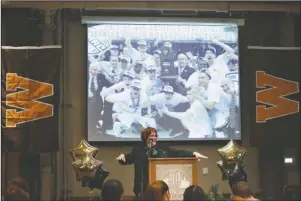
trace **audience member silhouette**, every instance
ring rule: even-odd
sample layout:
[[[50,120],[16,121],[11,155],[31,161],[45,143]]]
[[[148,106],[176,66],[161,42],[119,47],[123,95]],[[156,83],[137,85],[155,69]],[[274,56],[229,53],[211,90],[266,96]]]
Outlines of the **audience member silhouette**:
[[[206,197],[205,194],[204,190],[199,186],[197,185],[193,185],[189,186],[189,187],[185,189],[183,197],[183,201],[204,201]]]
[[[124,192],[123,186],[121,182],[119,180],[111,179],[112,180],[107,180],[103,185],[102,189],[101,194],[102,201],[120,201],[122,196]]]
[[[169,187],[168,186],[164,181],[159,180],[149,185],[144,196],[144,200],[147,201],[169,201],[170,197]]]

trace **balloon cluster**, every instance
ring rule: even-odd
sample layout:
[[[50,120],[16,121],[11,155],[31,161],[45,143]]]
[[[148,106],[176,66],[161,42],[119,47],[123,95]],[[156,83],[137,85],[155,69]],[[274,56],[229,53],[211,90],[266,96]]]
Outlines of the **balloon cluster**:
[[[103,162],[95,159],[95,155],[96,156],[98,152],[98,148],[91,146],[84,140],[82,140],[78,146],[69,152],[73,160],[72,165],[76,174],[76,179],[77,181],[81,181],[82,187],[88,187],[92,189],[96,188],[101,189],[104,181],[109,174],[109,172],[102,168],[102,166]]]
[[[222,180],[229,180],[230,187],[233,183],[240,181],[247,181],[247,175],[243,168],[244,168],[243,159],[245,155],[246,151],[246,149],[240,146],[232,140],[227,144],[227,145],[217,150],[220,155],[222,160],[217,162],[217,165],[221,171],[222,175]]]

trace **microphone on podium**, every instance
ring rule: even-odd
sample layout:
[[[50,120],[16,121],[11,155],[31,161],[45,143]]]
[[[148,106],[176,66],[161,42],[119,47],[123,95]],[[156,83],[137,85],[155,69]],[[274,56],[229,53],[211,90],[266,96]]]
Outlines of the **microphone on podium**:
[[[149,148],[152,148],[153,144],[153,140],[151,138],[149,141]]]
[[[149,156],[147,157],[150,157],[152,149],[153,144],[153,140],[151,138],[149,141],[149,146],[147,148],[147,152],[145,153]]]

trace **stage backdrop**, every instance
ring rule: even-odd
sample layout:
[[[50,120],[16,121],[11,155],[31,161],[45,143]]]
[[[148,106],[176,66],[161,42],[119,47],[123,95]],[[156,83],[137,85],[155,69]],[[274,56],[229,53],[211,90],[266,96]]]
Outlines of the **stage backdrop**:
[[[58,150],[59,122],[59,116],[58,116],[60,101],[60,76],[61,46],[31,47],[8,47],[2,46],[2,66],[1,71],[2,80],[2,91],[1,95],[2,101],[2,150],[7,151],[18,151],[35,153],[44,152],[53,152]]]
[[[283,144],[285,146],[292,146],[300,144],[300,122],[299,105],[300,95],[299,91],[300,73],[300,48],[288,48],[248,47],[248,68],[250,79],[250,89],[246,89],[243,85],[240,90],[250,90],[250,105],[249,105],[251,121],[250,142],[252,146],[265,146]]]

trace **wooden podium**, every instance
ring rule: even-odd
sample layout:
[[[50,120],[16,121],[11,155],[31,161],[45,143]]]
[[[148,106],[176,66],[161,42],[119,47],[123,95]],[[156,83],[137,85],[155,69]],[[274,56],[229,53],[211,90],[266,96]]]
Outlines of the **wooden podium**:
[[[198,186],[198,163],[196,158],[149,158],[149,182],[152,183],[157,180],[163,180],[168,184],[170,191],[171,196],[171,200],[183,200],[183,193],[187,187],[193,184]]]

